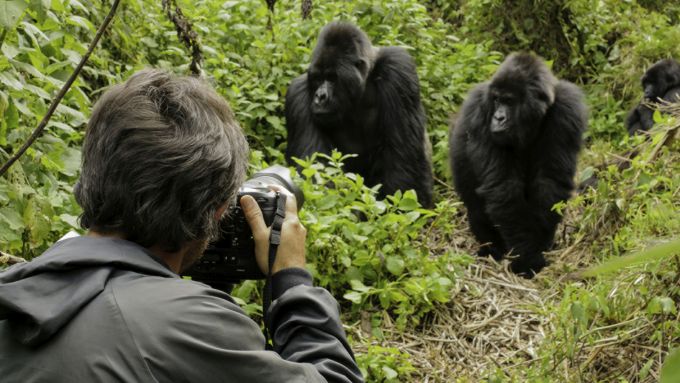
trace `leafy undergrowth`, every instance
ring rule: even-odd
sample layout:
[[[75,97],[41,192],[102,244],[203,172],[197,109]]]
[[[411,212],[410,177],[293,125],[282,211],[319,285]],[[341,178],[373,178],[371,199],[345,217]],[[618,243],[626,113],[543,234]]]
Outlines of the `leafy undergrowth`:
[[[566,216],[557,233],[557,245],[548,255],[551,265],[532,280],[521,279],[507,270],[508,263],[470,257],[478,246],[468,231],[462,205],[451,192],[431,211],[419,207],[413,193],[398,194],[382,202],[375,199],[376,188],[368,189],[358,175],[342,173],[339,168],[344,157],[339,152],[324,158],[325,166],[315,159],[298,162],[304,169],[298,180],[308,198],[301,217],[309,231],[308,251],[316,280],[342,298],[347,328],[361,364],[373,381],[451,381],[474,382],[484,379],[493,382],[657,382],[666,354],[680,343],[680,261],[675,257],[634,265],[612,275],[586,279],[581,273],[584,269],[635,250],[666,242],[680,231],[680,105],[666,110],[676,116],[662,119],[649,134],[620,142],[622,153],[636,153],[627,169],[621,170],[624,156],[608,156],[611,163],[583,163],[580,178],[595,175],[599,181],[566,203],[555,206]]]
[[[299,1],[277,1],[273,15],[260,0],[234,1],[178,1],[198,34],[204,55],[203,74],[229,101],[251,144],[253,171],[282,160],[285,143],[283,100],[288,82],[305,70],[320,26],[334,19],[351,20],[363,28],[376,45],[404,45],[416,59],[433,151],[437,201],[435,209],[421,209],[413,192],[399,193],[380,202],[359,176],[341,173],[342,153],[302,162],[298,178],[307,198],[301,217],[308,230],[308,260],[317,284],[330,289],[342,306],[346,329],[368,381],[555,382],[656,382],[668,352],[679,345],[680,261],[673,257],[628,267],[613,274],[584,278],[582,269],[677,237],[680,232],[680,149],[678,141],[679,108],[668,106],[651,135],[628,138],[622,125],[626,111],[640,95],[638,80],[648,63],[678,52],[680,8],[670,2],[601,0],[595,7],[587,0],[523,3],[506,12],[511,3],[503,0],[431,1],[315,1],[310,19],[301,19]],[[533,280],[520,279],[507,271],[507,264],[473,258],[477,244],[468,231],[464,208],[449,184],[447,124],[471,87],[489,77],[506,54],[515,49],[538,50],[562,77],[577,81],[584,88],[591,111],[587,146],[581,157],[578,180],[598,176],[598,185],[555,207],[565,215],[554,249],[547,257],[553,264]],[[190,58],[156,1],[125,0],[101,44],[62,103],[44,135],[0,182],[0,250],[29,259],[38,255],[64,232],[77,227],[78,208],[71,191],[77,177],[84,126],[92,104],[106,88],[148,65],[186,74]],[[77,62],[108,9],[108,4],[92,0],[8,1],[10,12],[0,16],[0,158],[2,162],[24,142]],[[255,319],[261,314],[257,284],[249,280],[233,291]],[[638,153],[627,168],[617,164],[631,152]],[[0,263],[11,259],[0,254]]]

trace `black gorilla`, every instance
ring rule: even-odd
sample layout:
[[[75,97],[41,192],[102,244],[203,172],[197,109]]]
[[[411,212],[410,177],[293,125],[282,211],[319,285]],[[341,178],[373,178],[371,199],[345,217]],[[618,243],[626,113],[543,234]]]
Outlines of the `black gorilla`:
[[[577,157],[582,145],[582,136],[587,124],[587,111],[582,92],[574,84],[556,79],[541,59],[533,55],[520,53],[509,56],[489,82],[479,85],[470,92],[451,131],[450,138],[450,153],[455,187],[466,207],[472,232],[483,245],[478,252],[481,256],[491,255],[497,260],[510,251],[516,256],[511,265],[513,271],[529,277],[538,272],[546,265],[542,252],[552,247],[555,229],[561,218],[552,208],[555,203],[568,199],[574,187],[573,177],[576,169]]]
[[[405,49],[394,47],[373,47],[365,33],[352,24],[335,22],[327,25],[321,31],[307,73],[293,80],[287,92],[285,110],[288,135],[286,158],[292,165],[292,157],[305,158],[316,152],[329,153],[334,149],[359,155],[346,161],[344,170],[362,175],[367,185],[382,184],[381,197],[399,190],[415,189],[422,206],[432,207],[432,171],[428,152],[429,142],[426,135],[424,110],[421,104],[418,79],[414,62]]]
[[[659,61],[649,68],[642,78],[642,85],[644,92],[644,100],[648,102],[656,102],[660,99],[671,102],[676,101],[680,101],[680,65],[676,61],[669,59],[665,59]],[[639,131],[647,131],[654,125],[653,116],[654,110],[644,105],[641,101],[629,114],[626,121],[626,128],[631,135]]]

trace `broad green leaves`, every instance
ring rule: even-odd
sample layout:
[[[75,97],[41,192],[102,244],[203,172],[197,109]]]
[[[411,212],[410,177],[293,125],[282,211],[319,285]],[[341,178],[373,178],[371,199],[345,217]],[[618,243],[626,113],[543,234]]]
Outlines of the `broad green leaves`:
[[[666,243],[660,244],[649,249],[629,255],[621,257],[616,257],[601,265],[597,266],[585,271],[582,275],[589,277],[614,272],[628,266],[650,262],[680,254],[680,239],[676,239]]]
[[[328,156],[319,155],[308,161],[300,160],[303,178],[298,181],[306,197],[305,207],[300,216],[308,231],[308,257],[311,261],[314,275],[321,285],[333,291],[345,291],[342,296],[353,305],[354,310],[364,310],[368,307],[375,306],[396,314],[398,326],[402,327],[410,323],[418,323],[423,315],[434,308],[436,304],[449,301],[453,277],[452,266],[464,262],[450,254],[431,254],[427,247],[425,233],[438,211],[423,209],[417,201],[417,195],[412,191],[398,192],[382,201],[376,199],[377,187],[369,188],[364,185],[363,178],[354,174],[343,174],[340,168],[347,157],[335,152]],[[441,209],[447,213],[456,210],[444,204]],[[327,164],[322,164],[320,159],[326,160]],[[445,219],[440,224],[447,224]]]
[[[661,372],[661,383],[675,383],[680,382],[680,348],[677,348],[670,352],[663,365]]]
[[[84,128],[92,103],[104,87],[120,80],[117,54],[100,48],[85,67],[81,75],[68,92],[42,135],[0,181],[0,236],[1,250],[28,258],[39,254],[64,232],[78,226],[77,219],[80,212],[70,190],[80,169],[80,145]],[[2,36],[0,60],[0,162],[4,162],[8,155],[23,144],[46,112],[49,103],[71,73],[94,34],[94,25],[101,20],[100,7],[108,12],[108,4],[85,0],[32,0],[28,1],[2,0],[0,4],[0,32]],[[109,29],[109,36],[117,43],[121,21]],[[137,3],[133,0],[127,3],[132,7]],[[114,52],[123,51],[113,47]]]
[[[13,29],[24,12],[28,5],[25,0],[0,0],[0,26],[6,29]]]

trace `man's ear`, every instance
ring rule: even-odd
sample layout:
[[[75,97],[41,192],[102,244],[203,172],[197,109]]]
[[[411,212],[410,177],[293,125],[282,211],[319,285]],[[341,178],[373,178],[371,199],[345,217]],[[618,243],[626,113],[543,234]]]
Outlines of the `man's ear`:
[[[224,215],[230,203],[226,202],[220,206],[216,211],[214,216],[215,220],[219,221]]]

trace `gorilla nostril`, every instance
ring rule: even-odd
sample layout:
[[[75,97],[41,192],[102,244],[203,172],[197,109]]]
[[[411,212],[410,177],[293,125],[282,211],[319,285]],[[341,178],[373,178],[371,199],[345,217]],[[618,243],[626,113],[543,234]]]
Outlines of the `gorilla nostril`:
[[[314,102],[317,104],[324,104],[328,99],[328,95],[325,93],[317,93],[315,96]]]

